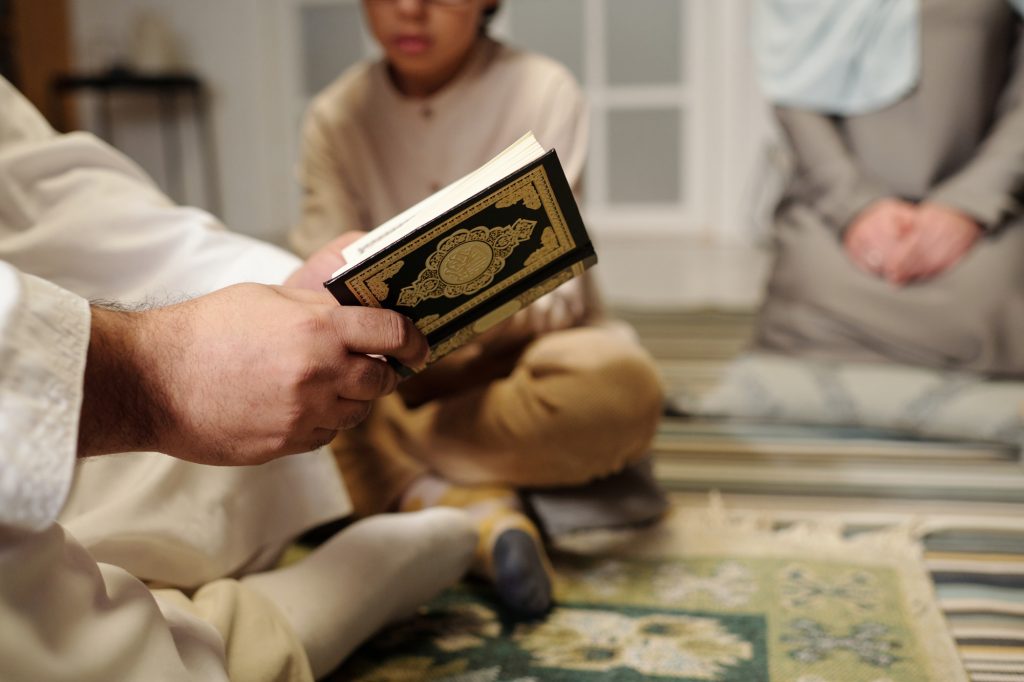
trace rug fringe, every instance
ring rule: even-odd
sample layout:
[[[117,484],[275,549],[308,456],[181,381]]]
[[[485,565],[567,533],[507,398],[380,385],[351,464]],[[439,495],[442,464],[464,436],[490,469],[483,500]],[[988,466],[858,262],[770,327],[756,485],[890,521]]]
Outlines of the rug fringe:
[[[848,524],[833,518],[795,521],[778,517],[773,512],[729,509],[719,491],[710,491],[706,508],[672,509],[661,524],[642,530],[612,529],[585,532],[559,539],[554,545],[560,550],[585,553],[613,551],[664,556],[667,550],[682,547],[686,553],[698,546],[703,554],[713,552],[715,548],[730,552],[739,551],[767,555],[797,550],[806,555],[823,560],[831,558],[847,561],[852,555],[886,553],[892,560],[921,562],[923,554],[922,537],[935,530],[921,520],[911,520],[872,530],[854,530]]]

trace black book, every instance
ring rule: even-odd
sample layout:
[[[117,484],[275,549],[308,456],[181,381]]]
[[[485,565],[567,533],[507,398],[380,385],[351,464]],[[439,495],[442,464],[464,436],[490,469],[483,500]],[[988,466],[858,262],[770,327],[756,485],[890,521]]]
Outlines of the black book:
[[[597,257],[555,150],[545,152],[530,133],[476,171],[455,182],[365,235],[342,252],[347,263],[324,284],[341,304],[391,308],[409,317],[426,337],[431,348],[428,365],[461,346],[596,263]],[[404,374],[409,370],[390,360]]]

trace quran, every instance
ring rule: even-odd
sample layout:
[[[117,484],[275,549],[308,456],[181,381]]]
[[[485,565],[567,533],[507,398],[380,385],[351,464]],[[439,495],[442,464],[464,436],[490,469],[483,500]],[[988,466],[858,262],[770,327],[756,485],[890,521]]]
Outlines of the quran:
[[[324,285],[342,305],[360,305],[393,309],[410,318],[427,339],[430,349],[428,366],[597,263],[596,254],[555,151],[545,151],[530,133],[482,166],[391,219],[343,249],[344,264]],[[412,372],[390,357],[387,361],[403,375]]]

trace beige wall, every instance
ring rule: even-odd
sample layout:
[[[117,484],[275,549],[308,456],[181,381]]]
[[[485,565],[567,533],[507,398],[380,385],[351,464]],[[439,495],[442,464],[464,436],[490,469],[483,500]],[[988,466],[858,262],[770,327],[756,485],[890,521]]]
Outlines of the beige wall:
[[[107,67],[112,59],[131,61],[132,38],[142,17],[153,17],[165,24],[176,41],[182,67],[197,74],[206,84],[209,94],[223,209],[221,218],[233,229],[272,241],[279,241],[290,221],[283,198],[292,179],[284,141],[290,122],[279,120],[280,63],[274,43],[272,1],[255,0],[70,0],[76,62],[86,71]],[[158,182],[164,183],[162,149],[157,108],[153,99],[140,96],[118,96],[114,112],[117,146],[141,163]],[[185,196],[174,198],[187,204],[205,204],[196,132],[183,104],[180,117],[182,140],[180,150],[186,170]],[[81,116],[84,127],[95,129],[96,101],[87,97],[80,97]]]
[[[66,0],[14,0],[11,4],[11,33],[18,86],[26,96],[52,122],[62,121],[70,125],[74,124],[69,112],[58,111],[59,103],[51,97],[50,85],[54,76],[69,71],[71,59],[68,10]]]

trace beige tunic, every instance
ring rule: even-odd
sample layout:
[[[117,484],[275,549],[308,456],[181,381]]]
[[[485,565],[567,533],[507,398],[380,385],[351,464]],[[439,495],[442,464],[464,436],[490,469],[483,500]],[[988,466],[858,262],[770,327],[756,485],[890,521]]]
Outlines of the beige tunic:
[[[306,256],[345,230],[369,230],[469,172],[473,171],[531,129],[543,147],[555,149],[570,181],[577,189],[585,161],[587,129],[586,102],[572,76],[562,65],[542,56],[513,49],[488,39],[482,39],[455,80],[434,95],[424,98],[405,97],[393,85],[383,61],[363,62],[351,68],[312,101],[304,131],[302,178],[304,197],[302,221],[291,234],[292,246]]]
[[[525,351],[495,357],[486,353],[459,366],[452,356],[419,377],[423,400],[410,400],[411,381],[403,386],[409,406],[396,398],[381,401],[368,421],[336,440],[334,446],[358,514],[387,510],[410,481],[428,468],[462,484],[500,484],[526,486],[577,485],[618,470],[646,455],[660,413],[661,389],[651,360],[623,329],[606,327],[564,330],[558,328],[599,321],[600,308],[592,280],[586,276],[567,283],[519,314],[551,320],[537,309],[572,309],[570,324],[529,325],[544,331]],[[554,148],[578,199],[587,143],[587,104],[577,84],[565,67],[543,56],[513,49],[483,37],[456,79],[430,98],[409,98],[396,91],[383,62],[365,62],[350,69],[313,101],[306,120],[302,180],[305,194],[302,221],[291,234],[291,244],[301,255],[310,253],[347,229],[369,230],[481,165],[530,130],[545,149]],[[549,527],[585,527],[588,509],[619,509],[614,500],[623,490],[614,484],[594,493],[590,504],[569,505],[541,517]],[[633,501],[646,520],[661,511],[662,498],[651,484]],[[640,514],[620,514],[619,522],[638,522]]]
[[[1018,49],[1021,22],[1006,0],[923,0],[921,10],[922,69],[919,83],[909,96],[884,110],[840,119],[809,111],[780,108],[775,110],[795,156],[796,173],[776,213],[778,253],[758,327],[757,344],[764,349],[842,359],[895,361],[1005,375],[1024,375],[1024,222],[1021,203],[1024,182],[1024,54]],[[947,205],[973,216],[987,233],[961,262],[936,278],[899,289],[859,270],[846,257],[839,240],[843,230],[871,201],[892,196]]]
[[[531,130],[544,149],[554,149],[578,198],[580,194],[588,134],[587,101],[567,68],[547,57],[511,48],[483,37],[454,81],[427,98],[404,97],[395,87],[383,61],[362,62],[347,71],[313,100],[305,122],[301,179],[304,195],[301,221],[290,234],[291,246],[304,257],[346,230],[369,230],[478,167]],[[580,318],[597,316],[597,295],[589,275],[559,288],[558,296],[571,297]]]

